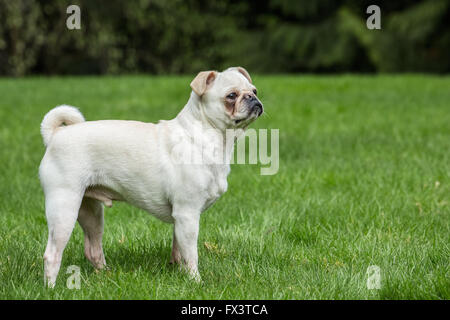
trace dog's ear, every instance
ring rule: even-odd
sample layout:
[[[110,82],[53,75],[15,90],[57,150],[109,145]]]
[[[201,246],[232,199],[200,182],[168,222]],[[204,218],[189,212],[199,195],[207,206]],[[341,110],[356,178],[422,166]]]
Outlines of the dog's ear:
[[[239,72],[251,83],[252,83],[252,80],[249,74],[245,68],[241,67],[232,67],[227,70],[235,70]]]
[[[215,79],[217,75],[217,71],[203,71],[198,73],[198,74],[190,84],[190,86],[195,93],[200,97],[202,96],[211,85]]]

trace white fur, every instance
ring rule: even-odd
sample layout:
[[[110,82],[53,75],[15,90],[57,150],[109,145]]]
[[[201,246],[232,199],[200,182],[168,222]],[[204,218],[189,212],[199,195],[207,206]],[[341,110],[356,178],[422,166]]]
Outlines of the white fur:
[[[247,92],[254,88],[243,75],[233,69],[218,74],[212,86],[201,99],[193,91],[186,105],[176,118],[156,124],[132,121],[107,120],[86,122],[76,107],[60,106],[47,113],[42,122],[41,131],[47,149],[39,169],[40,180],[45,194],[46,214],[49,232],[47,247],[44,254],[46,283],[53,288],[59,271],[63,252],[77,219],[85,232],[85,255],[98,269],[106,266],[102,246],[103,220],[103,204],[110,206],[113,200],[121,200],[147,211],[163,221],[174,224],[172,262],[181,262],[193,278],[199,281],[197,246],[200,214],[220,197],[227,189],[227,176],[230,170],[229,163],[206,165],[178,164],[173,161],[173,149],[188,149],[201,154],[205,144],[211,147],[223,147],[222,133],[227,128],[233,127],[232,117],[225,112],[223,98],[226,89],[233,86]],[[233,144],[220,149],[226,154],[232,153]],[[192,139],[193,135],[200,135],[200,139]],[[249,121],[257,118],[252,115]]]
[[[55,130],[63,124],[70,125],[85,121],[84,117],[78,109],[74,107],[65,105],[62,105],[53,109],[45,115],[43,120],[41,124],[41,134],[43,138],[45,147],[48,146]]]

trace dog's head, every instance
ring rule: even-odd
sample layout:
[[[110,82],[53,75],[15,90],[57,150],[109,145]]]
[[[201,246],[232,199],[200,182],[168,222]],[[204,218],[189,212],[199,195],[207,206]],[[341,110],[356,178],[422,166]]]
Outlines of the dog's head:
[[[245,69],[241,67],[232,67],[222,72],[212,71],[204,71],[199,73],[191,83],[191,88],[201,101],[200,106],[204,115],[218,127],[225,128],[245,128],[263,113],[263,105],[257,97],[257,92],[256,88],[252,83],[251,77]]]

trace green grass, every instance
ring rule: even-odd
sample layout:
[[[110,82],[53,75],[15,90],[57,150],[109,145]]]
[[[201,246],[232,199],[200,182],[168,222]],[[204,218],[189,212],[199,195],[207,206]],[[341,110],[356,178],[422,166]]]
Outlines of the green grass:
[[[199,266],[203,279],[201,284],[193,283],[169,263],[172,227],[129,205],[118,203],[105,211],[104,251],[110,271],[96,272],[84,257],[81,228],[77,225],[65,251],[61,270],[55,290],[44,289],[42,257],[47,239],[43,195],[38,178],[38,166],[45,150],[38,130],[43,115],[54,106],[65,103],[78,106],[88,120],[107,119],[131,119],[149,121],[173,118],[184,105],[188,97],[190,77],[147,77],[143,76],[109,77],[0,79],[0,298],[5,299],[450,299],[449,249],[450,187],[450,78],[416,75],[390,76],[254,76],[267,113],[253,125],[254,128],[280,128],[280,170],[275,176],[260,176],[258,165],[233,165],[229,180],[229,190],[218,202],[202,215],[199,240]],[[66,289],[66,270],[69,265],[78,265],[83,273],[81,290]],[[366,286],[366,270],[371,264],[381,267],[381,290],[368,290]]]

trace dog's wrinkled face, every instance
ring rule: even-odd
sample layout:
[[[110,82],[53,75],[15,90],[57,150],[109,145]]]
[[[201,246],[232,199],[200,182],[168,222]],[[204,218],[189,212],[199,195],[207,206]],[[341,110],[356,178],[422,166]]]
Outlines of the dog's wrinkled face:
[[[200,72],[196,78],[192,81],[191,86],[193,90],[201,99],[201,108],[208,120],[214,123],[216,127],[224,129],[229,128],[245,128],[263,113],[263,105],[257,97],[257,92],[256,88],[252,83],[251,79],[248,73],[244,68],[238,67],[234,67],[219,73],[215,71],[210,71]]]

